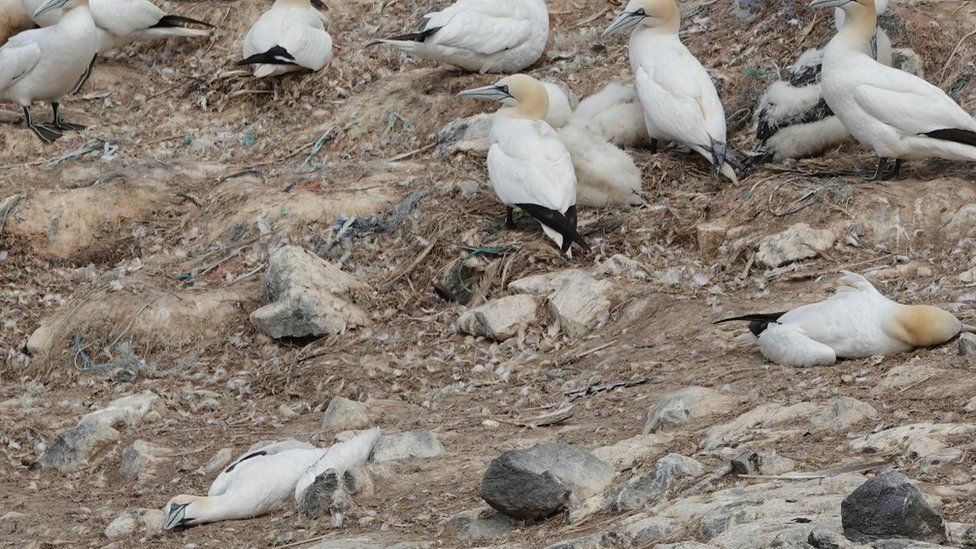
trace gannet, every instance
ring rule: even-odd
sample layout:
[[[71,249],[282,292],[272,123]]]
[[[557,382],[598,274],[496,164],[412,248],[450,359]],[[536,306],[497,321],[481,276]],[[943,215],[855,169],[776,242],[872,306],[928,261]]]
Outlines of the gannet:
[[[548,94],[550,107],[545,121],[556,130],[558,136],[571,156],[577,181],[576,196],[578,205],[597,208],[625,205],[637,205],[641,204],[642,174],[630,155],[610,142],[588,116],[572,109],[573,100],[563,87],[549,82],[543,82]]]
[[[631,0],[622,15],[605,31],[604,36],[609,36],[634,27],[629,44],[629,55],[649,135],[652,139],[652,150],[656,149],[656,140],[676,141],[687,145],[693,150],[711,161],[714,169],[736,183],[737,178],[731,164],[737,164],[726,145],[726,123],[724,110],[712,81],[706,70],[679,40],[680,14],[675,0]]]
[[[0,46],[6,43],[9,38],[21,32],[35,27],[36,26],[29,14],[22,6],[20,0],[0,0]]]
[[[597,93],[582,99],[574,114],[590,119],[610,142],[620,147],[635,147],[649,144],[650,139],[644,117],[643,109],[634,85],[620,82],[612,82]]]
[[[535,63],[543,53],[549,35],[549,16],[544,0],[460,0],[442,10],[424,15],[426,22],[420,31],[398,36],[377,42],[392,45],[414,56],[448,64],[472,72],[515,73]]]
[[[49,10],[61,8],[65,11],[59,23],[52,27],[28,30],[14,36],[0,50],[0,99],[21,105],[28,128],[45,142],[51,142],[62,136],[62,130],[83,130],[84,126],[66,123],[61,119],[59,102],[60,98],[75,91],[87,77],[97,50],[97,39],[95,26],[88,8],[88,0],[49,0],[37,9],[34,15],[41,15]],[[53,112],[53,121],[52,125],[34,124],[29,106],[35,101],[47,101],[51,103]]]
[[[563,253],[569,253],[573,241],[586,250],[590,248],[577,231],[576,180],[573,164],[569,153],[554,130],[545,120],[549,105],[547,90],[538,80],[526,75],[517,74],[503,79],[493,85],[461,92],[458,96],[501,101],[504,106],[493,115],[487,162],[490,183],[499,198],[506,206],[506,227],[514,229],[513,208],[518,207],[539,221],[545,234],[554,241]]]
[[[874,180],[897,176],[902,160],[922,159],[936,157],[952,160],[976,161],[976,120],[939,88],[914,75],[886,66],[871,57],[869,46],[876,24],[877,15],[874,0],[815,0],[810,7],[841,7],[846,13],[846,22],[824,50],[822,85],[826,102],[856,140],[872,148],[880,158]],[[886,172],[887,159],[896,159],[895,166],[890,172]]]
[[[332,61],[333,43],[318,13],[309,0],[275,0],[274,4],[254,24],[245,37],[243,46],[244,58],[237,65],[252,65],[255,77],[259,78],[299,71],[319,71]]]
[[[164,508],[163,528],[167,530],[211,522],[255,517],[280,509],[289,501],[296,497],[296,485],[319,460],[327,460],[333,469],[345,471],[358,466],[367,459],[380,430],[374,428],[359,434],[349,441],[332,446],[328,449],[312,448],[296,448],[291,445],[269,445],[244,454],[230,464],[212,483],[207,496],[178,495],[170,500]],[[336,458],[327,458],[332,453]]]
[[[910,351],[916,347],[942,344],[963,332],[976,332],[976,327],[963,324],[952,314],[937,307],[924,305],[902,305],[885,297],[863,276],[845,271],[840,280],[850,286],[839,286],[835,295],[824,301],[803,306],[784,313],[746,315],[719,321],[724,322],[740,320],[750,321],[749,329],[758,339],[761,353],[772,362],[787,366],[808,366],[833,364],[837,358],[857,358],[879,355],[884,356]]]
[[[821,84],[823,49],[811,49],[803,53],[793,65],[788,78],[774,82],[763,95],[758,104],[755,129],[756,141],[756,154],[750,163],[756,165],[772,160],[778,161],[788,158],[800,158],[818,155],[848,139],[850,134],[824,101]],[[879,25],[876,29],[872,55],[886,65],[892,65],[892,44],[886,30]],[[844,23],[844,11],[838,8],[835,12],[835,26],[840,29]],[[879,14],[888,9],[887,0],[877,0]]]
[[[188,24],[212,28],[209,23],[177,15],[168,15],[149,0],[89,0],[91,13],[98,31],[98,52],[101,53],[135,41],[146,41],[170,37],[200,37],[209,35],[209,30],[186,27]],[[58,10],[53,10],[42,14],[36,14],[32,17],[38,25],[43,27],[52,26],[60,20],[62,13]],[[35,13],[36,8],[45,0],[21,0],[24,7],[29,13]]]

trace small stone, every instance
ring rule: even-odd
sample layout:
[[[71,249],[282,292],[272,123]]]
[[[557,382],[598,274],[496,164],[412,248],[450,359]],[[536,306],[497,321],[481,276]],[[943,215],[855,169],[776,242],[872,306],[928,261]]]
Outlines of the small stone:
[[[370,419],[367,412],[367,407],[365,403],[350,400],[340,396],[336,396],[330,401],[323,418],[322,428],[327,431],[337,431],[363,429],[370,425]]]
[[[468,310],[462,314],[458,321],[458,329],[465,333],[498,341],[503,341],[516,335],[530,325],[535,322],[537,314],[537,303],[535,298],[529,295],[512,295],[493,300],[483,305]]]
[[[409,431],[381,436],[374,447],[371,460],[375,462],[381,462],[412,458],[426,458],[438,456],[444,452],[443,447],[434,435],[426,430],[416,429]]]
[[[701,387],[690,387],[667,394],[663,397],[650,409],[644,429],[645,434],[673,428],[694,418],[706,416],[724,411],[731,405],[733,399],[712,389]]]
[[[120,472],[124,478],[135,479],[141,482],[150,479],[155,475],[157,468],[171,459],[172,452],[164,447],[141,439],[135,441],[123,450]]]
[[[164,512],[159,509],[136,508],[132,510],[124,512],[110,523],[104,531],[104,535],[109,539],[128,536],[133,534],[138,530],[144,534],[157,534],[161,532]]]
[[[874,420],[879,416],[876,409],[870,405],[859,400],[849,397],[841,397],[832,400],[819,412],[811,418],[810,422],[812,430],[830,430],[843,432],[860,423],[867,420]]]
[[[118,517],[107,526],[104,531],[104,535],[109,538],[113,538],[127,536],[133,533],[138,525],[135,517],[127,513]]]
[[[949,238],[957,239],[966,236],[972,235],[976,226],[976,204],[971,203],[963,206],[953,215],[949,223],[945,226],[944,231]]]
[[[697,477],[703,473],[704,468],[700,462],[691,458],[679,454],[671,453],[661,458],[650,472],[637,476],[621,486],[614,489],[608,496],[613,499],[613,506],[618,511],[625,511],[639,508],[655,503],[671,488],[678,479],[686,477]]]
[[[976,547],[976,525],[963,523],[950,522],[946,524],[947,535],[951,544],[962,547]]]
[[[976,412],[976,397],[974,397],[963,407],[964,411],[971,412]]]
[[[120,433],[103,422],[90,422],[80,424],[59,434],[47,447],[38,460],[38,464],[44,469],[56,469],[62,471],[69,471],[77,469],[85,465],[103,449],[120,438]]]
[[[648,276],[641,263],[623,254],[617,254],[602,262],[595,273],[600,276],[622,276],[636,280],[645,280]]]
[[[281,404],[278,408],[278,412],[280,416],[284,419],[293,419],[301,415],[289,406],[285,404]]]
[[[209,477],[218,472],[223,470],[225,466],[229,464],[233,457],[233,451],[229,448],[222,448],[216,452],[206,464],[197,471],[198,475]]]
[[[771,268],[808,258],[815,257],[820,252],[828,249],[834,244],[836,237],[832,231],[824,229],[814,229],[804,223],[798,223],[779,233],[767,236],[760,241],[756,258],[760,263]]]
[[[548,301],[549,307],[553,314],[557,318],[564,333],[571,338],[578,338],[584,336],[604,323],[608,320],[611,302],[608,294],[613,285],[608,281],[603,280],[599,281],[588,276],[584,278],[579,278],[564,285],[549,296]]]
[[[129,428],[137,426],[153,409],[157,402],[159,397],[151,392],[147,391],[142,393],[135,394],[113,400],[104,407],[86,415],[79,421],[79,425],[86,424],[97,424],[117,429],[124,427]]]
[[[815,529],[810,532],[807,543],[817,549],[839,549],[848,547],[852,544],[841,534],[832,530],[822,529]]]
[[[942,543],[945,539],[945,528],[942,518],[929,506],[916,486],[904,475],[895,470],[868,480],[842,501],[841,513],[845,536],[853,541],[868,541],[881,538],[902,537],[933,543]]]
[[[703,223],[696,226],[698,247],[701,254],[706,257],[714,256],[725,242],[729,230],[723,225],[712,223]]]
[[[960,333],[958,344],[958,351],[961,356],[969,356],[976,355],[976,334],[966,332],[961,334]]]
[[[501,513],[493,512],[486,518],[476,518],[468,523],[460,529],[457,535],[457,539],[473,542],[482,542],[489,541],[504,535],[514,528],[515,522],[510,518]]]
[[[872,392],[878,394],[885,394],[889,393],[894,389],[898,389],[908,386],[917,386],[926,380],[937,376],[944,371],[919,361],[917,356],[907,363],[899,365],[889,370],[881,380],[872,388]]]
[[[761,454],[750,451],[746,451],[739,454],[731,460],[731,469],[733,473],[740,475],[780,475],[795,469],[795,461],[775,454]]]

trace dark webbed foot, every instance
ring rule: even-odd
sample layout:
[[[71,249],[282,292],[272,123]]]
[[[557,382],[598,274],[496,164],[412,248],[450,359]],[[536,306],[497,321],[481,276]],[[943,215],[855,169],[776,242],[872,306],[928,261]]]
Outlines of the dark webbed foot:
[[[27,127],[39,138],[46,143],[51,143],[63,136],[61,132],[54,128],[46,125],[38,125],[33,122],[29,107],[24,107],[23,110]]]
[[[506,213],[505,228],[511,230],[516,229],[516,225],[514,221],[513,214],[513,207],[506,207]]]
[[[66,131],[84,131],[87,127],[83,125],[70,123],[63,121],[60,114],[60,107],[59,103],[52,103],[52,108],[54,116],[53,126],[59,130]]]

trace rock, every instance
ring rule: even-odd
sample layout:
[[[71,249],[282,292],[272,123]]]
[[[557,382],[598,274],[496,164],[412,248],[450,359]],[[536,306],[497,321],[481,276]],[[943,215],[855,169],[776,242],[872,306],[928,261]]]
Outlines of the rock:
[[[518,334],[535,321],[537,316],[537,303],[535,298],[529,295],[512,295],[493,300],[483,305],[468,310],[462,314],[458,321],[458,329],[465,333],[498,341],[503,341]]]
[[[731,471],[736,474],[741,475],[780,475],[795,469],[795,462],[788,458],[769,453],[761,454],[751,451],[746,451],[739,454],[731,460]]]
[[[566,506],[572,492],[581,500],[594,495],[611,483],[615,473],[609,466],[588,453],[563,443],[555,443],[506,452],[491,462],[485,474],[479,495],[496,510],[513,518],[533,520],[542,519],[562,511]]]
[[[757,256],[757,260],[762,264],[771,268],[780,266],[789,263],[816,256],[820,252],[828,249],[834,244],[836,237],[832,231],[824,229],[814,229],[804,223],[798,223],[779,233],[766,236],[760,241]]]
[[[972,524],[949,522],[946,526],[947,535],[950,543],[956,546],[967,547],[976,547],[976,525]]]
[[[371,460],[375,462],[391,461],[409,458],[426,458],[438,456],[444,452],[443,447],[434,435],[428,431],[419,429],[381,436],[374,447]]]
[[[547,296],[567,285],[573,283],[581,283],[592,278],[584,271],[577,269],[567,269],[560,271],[529,276],[509,283],[507,290],[513,294],[526,294],[541,297]]]
[[[363,429],[370,425],[370,419],[367,412],[367,407],[365,403],[350,400],[340,396],[336,396],[329,403],[323,417],[322,428],[328,431],[335,431]]]
[[[944,232],[949,238],[958,239],[963,237],[972,235],[976,225],[976,203],[971,203],[963,206],[953,215],[950,221],[944,228]]]
[[[137,425],[152,411],[158,400],[158,396],[151,392],[145,392],[116,399],[104,407],[86,415],[79,421],[79,425],[86,424],[97,424],[117,429],[122,427],[131,428]]]
[[[702,543],[697,541],[684,541],[682,542],[667,544],[659,544],[654,546],[655,549],[717,549],[717,546]]]
[[[457,534],[457,539],[473,542],[482,542],[491,540],[499,537],[511,531],[515,527],[515,522],[510,518],[501,513],[493,512],[486,518],[475,518],[462,527]]]
[[[943,439],[948,436],[964,436],[976,433],[976,424],[947,424],[916,423],[897,427],[871,434],[851,442],[851,447],[856,451],[883,454],[899,452],[913,459],[922,458],[939,452],[948,446]]]
[[[661,498],[674,484],[678,479],[686,477],[695,477],[701,475],[704,470],[702,464],[693,459],[679,454],[672,453],[663,457],[658,461],[650,472],[640,475],[611,491],[608,495],[612,500],[613,507],[618,511],[626,511],[651,505]]]
[[[896,366],[887,372],[885,376],[872,388],[872,393],[877,394],[884,394],[903,387],[918,385],[930,378],[938,376],[943,370],[935,368],[920,361],[917,356],[907,363]]]
[[[852,544],[841,534],[832,530],[824,529],[815,529],[810,532],[806,542],[811,546],[817,549],[839,549],[848,547]]]
[[[131,535],[135,530],[137,526],[137,522],[135,517],[127,513],[118,517],[107,526],[104,531],[104,535],[109,538],[121,537]]]
[[[197,471],[197,474],[202,476],[209,477],[213,476],[216,473],[223,470],[225,466],[229,464],[233,458],[233,451],[229,448],[222,448],[214,454],[208,462]]]
[[[37,463],[43,468],[64,471],[75,470],[85,465],[106,446],[119,440],[120,436],[119,432],[104,423],[95,421],[80,424],[59,434],[47,447],[39,458]]]
[[[971,412],[976,412],[976,397],[973,397],[964,407],[964,411]]]
[[[460,303],[466,305],[472,301],[476,294],[476,288],[488,265],[486,261],[479,256],[460,258],[449,263],[440,273],[434,283],[435,290],[443,299]]]
[[[120,471],[123,477],[140,481],[145,481],[154,476],[158,467],[171,459],[172,451],[162,446],[144,440],[138,439],[123,450]]]
[[[850,397],[841,397],[832,400],[819,412],[810,419],[811,429],[815,431],[822,430],[831,430],[841,432],[847,431],[851,427],[867,420],[874,420],[879,416],[876,409],[868,404]]]
[[[976,334],[970,333],[963,333],[959,335],[958,348],[959,355],[968,356],[976,355]]]
[[[725,226],[713,223],[703,223],[696,226],[698,248],[703,257],[710,257],[714,256],[725,242],[728,230]]]
[[[605,276],[626,277],[635,280],[645,280],[648,276],[641,263],[623,254],[617,254],[604,261],[597,269],[596,274],[600,276]]]
[[[640,513],[621,520],[606,530],[589,535],[549,545],[546,549],[602,549],[610,547],[650,547],[657,541],[668,537],[681,530],[683,525],[674,520],[652,516],[645,513]]]
[[[918,540],[933,543],[942,543],[945,539],[945,528],[942,518],[927,503],[918,489],[901,472],[893,471],[868,480],[842,501],[841,513],[845,536],[854,541],[868,541],[873,539],[898,537]]]
[[[163,511],[159,509],[138,508],[133,510],[124,512],[109,524],[104,531],[104,535],[110,539],[115,538],[128,536],[134,533],[138,530],[144,534],[157,534],[161,532],[164,515]]]
[[[549,307],[565,334],[571,338],[579,338],[597,328],[608,320],[611,303],[608,294],[613,285],[608,281],[603,280],[599,281],[587,275],[568,282],[552,293],[548,298]]]
[[[725,411],[732,403],[731,398],[712,389],[701,387],[689,387],[668,394],[660,399],[651,407],[644,429],[645,434],[669,429],[698,417],[702,417]]]
[[[743,441],[751,435],[755,435],[757,429],[773,426],[810,416],[819,411],[819,407],[815,404],[808,402],[803,402],[788,406],[775,403],[764,404],[739,416],[730,422],[714,426],[708,430],[706,438],[701,444],[702,449],[709,450]]]
[[[639,461],[643,461],[655,455],[660,453],[660,449],[670,443],[673,438],[671,435],[657,434],[644,434],[628,438],[611,445],[594,449],[591,453],[600,460],[614,467],[618,471],[629,468]]]
[[[385,545],[375,542],[368,538],[348,538],[346,539],[325,540],[313,545],[304,545],[309,549],[384,549]]]
[[[252,312],[250,319],[255,328],[272,338],[317,336],[342,334],[349,328],[369,325],[369,317],[362,309],[342,297],[352,292],[360,292],[366,289],[365,285],[333,265],[298,246],[284,246],[271,254],[264,284],[264,299],[270,303]]]
[[[438,145],[435,151],[435,156],[447,156],[458,152],[486,154],[489,148],[488,137],[491,127],[492,115],[482,113],[468,117],[455,119],[437,131],[436,136]]]

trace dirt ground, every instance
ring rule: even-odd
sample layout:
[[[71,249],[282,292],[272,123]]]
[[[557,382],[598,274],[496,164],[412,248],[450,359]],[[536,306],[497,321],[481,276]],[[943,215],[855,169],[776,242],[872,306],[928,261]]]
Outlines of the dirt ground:
[[[851,360],[828,367],[793,369],[769,364],[742,338],[743,326],[713,325],[715,319],[747,312],[780,310],[829,295],[840,269],[862,272],[892,299],[942,305],[975,324],[976,280],[959,276],[976,265],[976,223],[952,222],[960,207],[976,201],[976,166],[935,161],[910,163],[903,179],[881,183],[863,183],[856,172],[873,168],[874,157],[852,142],[821,158],[771,166],[732,184],[711,178],[706,164],[679,151],[631,151],[644,173],[644,206],[582,213],[579,221],[595,250],[567,260],[524,218],[518,231],[502,230],[503,209],[485,187],[483,158],[434,154],[436,130],[454,119],[493,107],[453,97],[494,77],[458,73],[368,42],[403,31],[431,6],[426,1],[332,1],[324,12],[336,47],[333,64],[318,74],[254,82],[234,66],[243,33],[269,3],[257,0],[161,2],[172,12],[216,23],[212,38],[129,46],[105,56],[80,94],[64,101],[65,118],[90,128],[45,146],[25,130],[13,105],[0,106],[0,513],[23,513],[27,518],[0,522],[0,541],[15,546],[105,546],[104,527],[127,508],[159,508],[176,493],[205,493],[212,477],[194,473],[223,447],[240,453],[256,441],[290,437],[326,446],[335,434],[321,430],[322,411],[333,396],[382,400],[378,424],[386,433],[422,427],[436,433],[448,452],[435,459],[397,463],[338,531],[288,510],[258,518],[118,540],[121,546],[267,546],[316,537],[431,541],[442,547],[464,546],[442,522],[456,513],[484,505],[476,494],[489,460],[509,449],[558,439],[590,450],[638,434],[656,397],[689,385],[723,388],[737,399],[735,411],[682,426],[668,449],[719,467],[721,456],[695,453],[706,428],[767,402],[790,403],[847,395],[871,404],[879,411],[878,428],[921,422],[976,422],[976,413],[961,410],[976,394],[973,361],[957,355],[955,343],[880,360]],[[458,333],[454,325],[463,307],[437,297],[432,283],[447,264],[485,245],[496,248],[480,291],[487,298],[503,294],[507,281],[568,267],[593,268],[617,253],[639,261],[645,278],[616,277],[611,318],[590,336],[573,340],[542,325],[500,345]],[[829,14],[793,0],[776,0],[748,21],[733,17],[731,0],[683,2],[685,43],[719,78],[734,148],[750,151],[752,107],[777,70],[830,37]],[[255,331],[246,316],[261,304],[261,281],[269,246],[299,243],[366,282],[373,326],[315,340],[275,342]],[[629,73],[625,40],[600,39],[620,6],[596,0],[548,1],[553,29],[546,55],[529,73],[563,80],[582,97]],[[971,1],[897,2],[905,30],[895,36],[895,47],[912,47],[925,61],[925,75],[976,113],[976,8]],[[80,471],[63,473],[28,467],[56,435],[113,398],[150,389],[165,402],[160,418],[124,432],[121,441]],[[837,231],[840,243],[811,259],[768,271],[753,261],[758,240],[800,222]],[[755,443],[798,461],[797,470],[816,470],[877,457],[852,454],[842,434],[796,433]],[[976,476],[976,440],[952,440],[964,458],[932,472],[916,457],[896,452],[882,457],[928,487],[964,484]],[[176,456],[149,481],[134,483],[119,474],[120,451],[137,438],[177,450]],[[534,547],[596,531],[607,516],[571,526],[561,515],[539,524],[521,526],[494,543],[518,542]],[[571,390],[597,383],[647,382],[577,398],[572,419],[534,430],[510,423],[559,406]],[[892,369],[910,363],[937,369],[929,377],[892,391],[876,391],[876,382]],[[945,519],[976,524],[976,497],[943,497]],[[119,344],[143,361],[124,369],[86,370],[81,351],[97,365],[126,357]],[[723,226],[730,235],[718,250],[699,242],[702,224]]]

